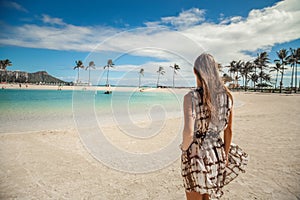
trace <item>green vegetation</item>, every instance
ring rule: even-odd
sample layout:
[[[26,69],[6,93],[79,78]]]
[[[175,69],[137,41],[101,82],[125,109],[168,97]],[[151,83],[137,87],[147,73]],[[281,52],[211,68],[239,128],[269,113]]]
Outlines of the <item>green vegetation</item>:
[[[258,53],[256,58],[252,61],[231,61],[227,67],[230,74],[223,74],[223,78],[224,82],[232,82],[229,86],[230,89],[243,89],[246,91],[249,89],[248,84],[251,80],[254,86],[253,89],[254,91],[259,90],[262,92],[264,90],[272,90],[273,92],[277,91],[277,85],[279,73],[281,74],[280,85],[279,93],[282,93],[283,85],[283,78],[287,65],[290,65],[292,69],[290,87],[285,89],[290,92],[294,91],[296,93],[299,89],[297,86],[297,65],[300,61],[300,48],[294,49],[291,48],[290,51],[282,49],[277,52],[278,59],[274,59],[275,66],[271,67],[269,66],[270,62],[269,56],[267,52]],[[271,80],[272,80],[270,72],[273,72],[276,71],[276,76],[273,86]],[[240,86],[238,83],[241,77],[242,75],[243,81],[243,86]],[[231,81],[230,81],[229,77],[231,77]]]
[[[75,70],[76,68],[78,71],[77,81],[76,81],[78,85],[80,79],[79,78],[79,71],[81,67],[83,70],[84,67],[83,62],[80,60],[76,61],[75,60],[76,65],[73,69]]]
[[[178,66],[175,62],[174,66],[170,66],[173,70],[173,89],[175,86],[175,81],[174,83],[175,79],[175,74],[177,74],[177,71],[180,70],[179,64]]]
[[[113,63],[112,59],[110,59],[107,61],[107,65],[103,67],[105,68],[103,69],[107,69],[107,75],[106,86],[109,87],[110,86],[109,81],[109,74],[110,68],[113,68],[114,67],[114,63]]]
[[[139,89],[141,85],[141,76],[144,76],[144,70],[142,67],[139,72]]]
[[[157,87],[159,87],[159,85],[160,75],[164,75],[165,73],[165,71],[163,67],[161,66],[159,66],[159,68],[157,72],[158,74]]]
[[[218,64],[219,73],[223,73],[222,79],[225,83],[229,83],[229,88],[234,90],[237,89],[243,89],[246,91],[252,90],[256,91],[258,90],[262,92],[266,90],[274,92],[277,92],[278,81],[280,75],[279,92],[282,93],[283,89],[283,77],[285,74],[288,64],[291,68],[290,86],[285,88],[286,92],[296,92],[299,90],[297,72],[297,66],[300,62],[300,48],[294,49],[290,48],[290,50],[282,49],[277,52],[276,51],[278,59],[274,59],[275,66],[270,66],[270,60],[267,52],[260,52],[254,60],[250,61],[235,60],[231,61],[229,65],[224,67],[220,64]],[[7,71],[7,66],[12,66],[12,62],[8,59],[0,60],[0,81],[2,82],[5,77],[5,82],[34,83],[65,83],[65,82],[50,76],[45,72],[41,72],[31,73],[15,71]],[[87,67],[83,66],[83,61],[79,60],[75,61],[76,65],[73,69],[78,69],[77,83],[80,83],[80,69],[89,70],[89,78],[88,83],[91,84],[90,77],[90,70],[95,68],[95,64],[92,60]],[[109,75],[110,69],[115,66],[111,58],[103,68],[107,70],[106,77],[106,86],[109,87]],[[160,77],[166,73],[163,66],[159,66],[158,70],[157,87],[167,87],[159,85]],[[170,66],[173,70],[173,89],[175,86],[175,76],[180,69],[179,65],[175,63],[174,66]],[[144,70],[142,67],[139,72],[139,82],[138,87],[141,88],[141,76],[144,76]],[[272,79],[270,72],[276,72],[275,78]],[[222,69],[227,67],[229,75]],[[248,85],[251,81],[253,86],[251,89]],[[239,85],[240,77],[243,85]]]

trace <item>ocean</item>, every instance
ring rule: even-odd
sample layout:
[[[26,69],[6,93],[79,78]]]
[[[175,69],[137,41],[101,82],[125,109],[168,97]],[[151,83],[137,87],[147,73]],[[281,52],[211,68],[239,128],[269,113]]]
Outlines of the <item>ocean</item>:
[[[122,124],[128,124],[147,123],[152,121],[169,119],[182,116],[182,102],[183,94],[176,94],[171,89],[166,92],[140,92],[132,88],[132,91],[115,91],[111,94],[104,94],[104,91],[74,90],[48,90],[6,89],[0,91],[0,133],[19,133],[50,130],[62,130],[76,128],[76,126],[89,126],[88,121],[97,121],[99,126],[106,126]],[[80,124],[82,120],[86,124]]]

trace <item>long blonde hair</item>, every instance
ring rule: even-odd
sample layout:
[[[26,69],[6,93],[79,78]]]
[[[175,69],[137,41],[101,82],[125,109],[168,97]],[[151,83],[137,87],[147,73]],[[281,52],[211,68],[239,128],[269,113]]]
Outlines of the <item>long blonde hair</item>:
[[[199,81],[202,86],[203,90],[203,104],[207,106],[208,111],[210,115],[210,121],[217,125],[219,124],[220,119],[225,118],[224,114],[226,113],[222,111],[223,103],[224,99],[229,97],[232,102],[232,96],[220,78],[218,70],[218,65],[210,54],[202,53],[196,60],[194,64],[194,72],[198,81]]]

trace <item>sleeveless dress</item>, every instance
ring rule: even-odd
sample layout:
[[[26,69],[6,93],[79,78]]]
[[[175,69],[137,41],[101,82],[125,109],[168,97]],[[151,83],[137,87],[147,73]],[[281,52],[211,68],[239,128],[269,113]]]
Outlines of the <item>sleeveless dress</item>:
[[[247,164],[248,160],[248,155],[238,146],[234,144],[231,144],[228,156],[229,163],[226,167],[226,157],[224,147],[224,143],[220,135],[224,130],[227,127],[229,115],[232,108],[232,103],[227,94],[223,94],[217,97],[221,105],[220,108],[223,117],[219,117],[220,124],[216,126],[208,121],[210,117],[206,107],[202,102],[203,94],[202,88],[190,91],[190,95],[192,95],[192,105],[193,115],[195,115],[194,134],[193,141],[188,150],[182,152],[181,161],[181,172],[185,189],[188,192],[194,191],[203,194],[209,194],[211,199],[219,199],[223,194],[222,187],[230,182],[237,177],[240,172],[245,172],[244,168]]]

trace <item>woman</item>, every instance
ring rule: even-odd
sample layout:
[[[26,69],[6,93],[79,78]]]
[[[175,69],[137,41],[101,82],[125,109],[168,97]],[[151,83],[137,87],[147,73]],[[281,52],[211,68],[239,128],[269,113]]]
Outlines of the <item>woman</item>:
[[[248,156],[238,146],[231,144],[232,136],[232,96],[219,77],[217,64],[212,56],[204,53],[197,58],[194,65],[194,73],[196,77],[197,84],[197,88],[184,96],[184,120],[183,141],[181,145],[182,155],[182,161],[181,165],[182,171],[182,175],[186,192],[186,196],[188,200],[194,200],[219,199],[223,194],[222,187],[227,184],[237,176],[240,171],[244,172],[244,168],[248,160]],[[224,132],[224,143],[221,137],[221,132]]]

